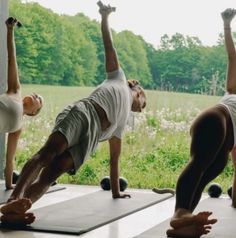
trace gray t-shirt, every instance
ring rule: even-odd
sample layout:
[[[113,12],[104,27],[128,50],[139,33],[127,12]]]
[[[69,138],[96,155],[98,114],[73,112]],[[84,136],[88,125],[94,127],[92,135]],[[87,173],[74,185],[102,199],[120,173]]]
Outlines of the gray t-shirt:
[[[12,95],[7,94],[3,94],[1,95],[0,96],[0,132],[3,133],[14,132],[18,130],[22,127],[23,107],[22,102],[18,100],[18,98]]]
[[[114,136],[121,139],[123,132],[128,120],[131,110],[132,100],[133,102],[131,91],[127,83],[125,75],[122,69],[120,67],[118,70],[111,72],[107,73],[107,79],[92,92],[88,99],[90,99],[97,103],[101,107],[102,107],[106,113],[108,119],[111,124],[111,126],[104,131],[102,133],[101,137],[99,141],[107,140]]]

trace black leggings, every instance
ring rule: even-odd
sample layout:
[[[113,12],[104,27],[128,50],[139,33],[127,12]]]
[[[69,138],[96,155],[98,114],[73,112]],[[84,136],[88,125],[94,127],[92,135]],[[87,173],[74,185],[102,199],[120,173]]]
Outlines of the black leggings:
[[[194,122],[191,128],[191,141],[190,154],[191,158],[188,164],[181,174],[178,180],[176,190],[176,209],[181,208],[187,209],[192,212],[196,207],[200,200],[203,191],[206,185],[220,174],[227,164],[229,154],[233,147],[234,140],[233,135],[233,129],[232,122],[227,109],[222,106],[218,105],[201,113]]]

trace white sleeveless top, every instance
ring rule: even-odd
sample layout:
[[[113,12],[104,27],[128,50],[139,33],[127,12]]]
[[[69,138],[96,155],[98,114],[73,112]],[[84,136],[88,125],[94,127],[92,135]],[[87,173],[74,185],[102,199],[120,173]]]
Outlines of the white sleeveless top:
[[[5,133],[14,132],[18,130],[22,127],[23,109],[23,107],[22,102],[17,99],[14,95],[5,94],[1,94],[3,95],[0,95],[0,131],[1,133]]]

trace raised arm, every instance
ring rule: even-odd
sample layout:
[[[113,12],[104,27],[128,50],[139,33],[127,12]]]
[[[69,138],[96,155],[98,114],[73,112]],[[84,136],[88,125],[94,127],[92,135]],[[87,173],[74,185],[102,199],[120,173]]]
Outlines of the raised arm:
[[[105,5],[100,1],[97,3],[99,7],[99,12],[101,15],[102,20],[101,21],[101,29],[104,47],[105,53],[105,58],[106,72],[111,72],[116,70],[119,68],[119,64],[117,54],[113,44],[112,36],[108,21],[108,18],[111,12],[115,11],[115,8],[110,6],[110,5],[107,6]]]
[[[8,86],[7,93],[18,93],[20,89],[20,83],[18,73],[18,69],[16,59],[16,51],[14,37],[14,28],[17,24],[17,20],[16,19],[11,17],[12,18],[8,18],[6,22],[7,30],[7,41],[8,61]]]
[[[236,92],[236,53],[234,43],[232,37],[231,31],[231,27],[230,25],[232,20],[236,14],[236,11],[233,9],[226,9],[225,11],[221,13],[224,25],[224,29],[225,45],[228,57],[228,67],[227,71],[226,88],[227,92],[231,94],[235,94]]]
[[[119,161],[121,150],[121,139],[120,139],[116,137],[112,137],[109,141],[110,153],[110,181],[111,185],[112,195],[114,199],[119,198],[128,198],[131,196],[128,194],[122,194],[120,193],[119,182]]]

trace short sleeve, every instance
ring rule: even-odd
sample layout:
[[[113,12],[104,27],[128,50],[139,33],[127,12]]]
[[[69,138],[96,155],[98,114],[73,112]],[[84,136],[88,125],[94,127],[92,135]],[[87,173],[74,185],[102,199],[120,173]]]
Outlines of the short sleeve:
[[[123,127],[117,127],[117,129],[113,132],[112,136],[114,136],[120,139],[122,139],[122,137],[124,129]]]
[[[111,72],[107,72],[107,77],[108,81],[110,79],[115,79],[119,80],[119,79],[123,81],[126,81],[126,79],[123,69],[119,67],[117,70]]]

